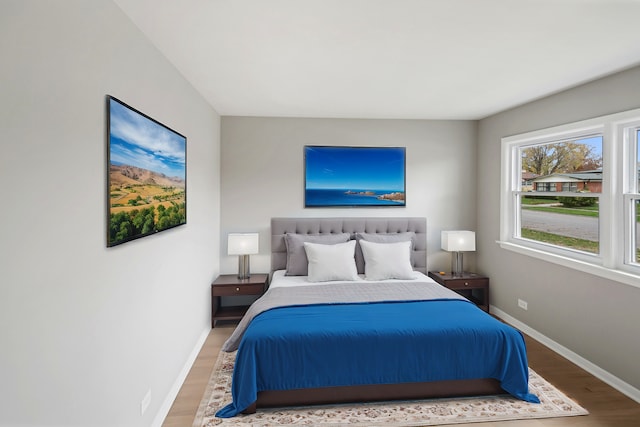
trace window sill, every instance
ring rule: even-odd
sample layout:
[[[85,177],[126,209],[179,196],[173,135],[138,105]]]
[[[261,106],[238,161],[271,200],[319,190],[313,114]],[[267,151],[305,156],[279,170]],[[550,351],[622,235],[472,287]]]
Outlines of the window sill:
[[[497,241],[501,248],[521,254],[584,272],[639,288],[640,288],[640,276],[629,272],[608,268],[602,266],[547,252],[531,248],[526,246],[504,241]]]

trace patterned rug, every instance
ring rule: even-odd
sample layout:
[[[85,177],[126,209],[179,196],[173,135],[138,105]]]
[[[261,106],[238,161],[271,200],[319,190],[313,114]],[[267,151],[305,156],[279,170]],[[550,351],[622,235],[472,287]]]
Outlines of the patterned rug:
[[[206,391],[194,421],[193,427],[225,426],[242,427],[293,426],[301,425],[326,427],[343,426],[387,426],[394,427],[427,426],[468,423],[586,415],[588,412],[530,369],[529,391],[538,396],[542,404],[531,404],[506,395],[465,398],[351,404],[288,408],[260,409],[255,414],[238,416],[228,419],[215,418],[215,414],[218,409],[231,402],[230,392],[235,353],[225,353],[221,352],[216,362]]]

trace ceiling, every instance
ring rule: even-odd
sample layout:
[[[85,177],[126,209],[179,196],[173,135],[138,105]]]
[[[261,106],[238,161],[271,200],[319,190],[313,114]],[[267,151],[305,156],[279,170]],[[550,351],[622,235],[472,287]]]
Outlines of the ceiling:
[[[343,118],[469,119],[478,119],[636,65],[640,64],[640,0],[179,0],[114,0],[151,41],[204,97],[220,115]]]

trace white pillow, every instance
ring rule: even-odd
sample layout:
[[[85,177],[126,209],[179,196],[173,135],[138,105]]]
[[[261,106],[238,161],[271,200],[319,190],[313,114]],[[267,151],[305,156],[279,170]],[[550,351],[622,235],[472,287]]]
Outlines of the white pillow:
[[[401,279],[415,279],[410,259],[410,250],[412,242],[408,241],[393,243],[377,243],[364,240],[360,240],[359,244],[361,246],[365,263],[365,279],[370,280]]]
[[[306,252],[308,261],[308,281],[313,282],[359,280],[354,256],[356,240],[352,240],[348,242],[330,245],[304,242],[304,248]]]

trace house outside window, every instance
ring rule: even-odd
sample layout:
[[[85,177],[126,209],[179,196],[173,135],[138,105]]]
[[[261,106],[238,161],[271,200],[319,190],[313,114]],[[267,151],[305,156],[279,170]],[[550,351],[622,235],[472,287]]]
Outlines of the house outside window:
[[[524,191],[534,191],[534,184],[533,180],[539,177],[539,175],[531,172],[523,171],[522,172],[521,176],[522,182],[521,187],[523,192]]]
[[[546,176],[541,176],[533,180],[536,191],[552,191],[575,192],[585,192],[598,193],[602,192],[602,168],[590,171],[583,171],[572,173],[565,173]]]

